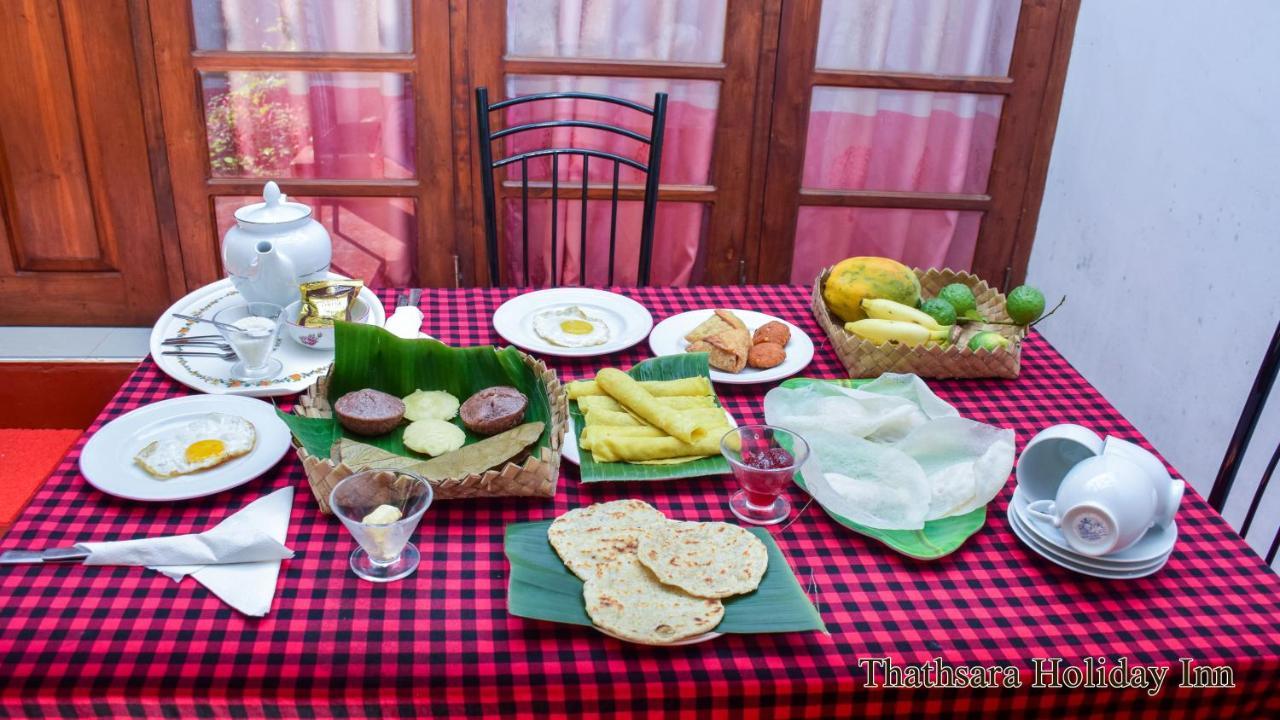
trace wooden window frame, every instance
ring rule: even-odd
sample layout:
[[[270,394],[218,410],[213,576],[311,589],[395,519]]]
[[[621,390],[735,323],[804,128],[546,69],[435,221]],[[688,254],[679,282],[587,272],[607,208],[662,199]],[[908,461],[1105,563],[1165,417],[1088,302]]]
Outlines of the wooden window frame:
[[[438,99],[450,96],[450,3],[446,0],[413,0],[411,4],[412,52],[403,53],[276,52],[204,51],[194,48],[194,24],[189,0],[161,0],[148,3],[168,160],[184,274],[189,291],[221,278],[220,245],[213,202],[220,196],[259,195],[265,178],[215,178],[210,169],[199,73],[205,71],[396,72],[410,76],[413,89],[415,133],[415,177],[407,179],[338,179],[278,178],[291,195],[322,197],[401,197],[414,199],[416,221],[415,273],[419,286],[455,286],[458,281],[455,258],[448,252],[457,237],[453,168],[437,159],[453,155],[453,140],[449,104]]]
[[[1036,227],[1080,0],[1022,0],[1007,77],[954,76],[896,72],[821,70],[815,68],[821,9],[821,2],[787,2],[783,4],[777,62],[766,186],[763,193],[761,233],[751,238],[755,281],[785,283],[790,281],[798,211],[801,206],[865,207],[983,211],[971,272],[1006,289],[1023,281]],[[820,190],[801,187],[811,98],[816,86],[986,94],[1004,97],[986,192],[968,194],[859,190]]]
[[[505,98],[507,74],[594,76],[716,81],[720,84],[708,185],[660,185],[659,200],[706,203],[711,206],[706,229],[704,283],[713,284],[744,282],[749,278],[744,252],[751,225],[752,170],[757,154],[725,151],[750,137],[752,149],[765,134],[757,131],[759,114],[740,110],[756,106],[762,81],[771,81],[772,73],[758,62],[757,52],[770,35],[769,18],[782,0],[727,0],[723,59],[718,63],[697,63],[513,57],[506,53],[506,0],[476,0],[472,2],[454,1],[453,36],[467,38],[466,48],[455,47],[453,61],[463,82],[455,81],[454,124],[466,133],[455,132],[458,150],[454,167],[461,189],[459,215],[468,220],[459,233],[460,268],[464,282],[478,286],[489,283],[482,214],[476,210],[482,206],[481,174],[475,170],[474,87],[488,86],[494,102]],[[499,208],[514,189],[518,196],[519,183],[505,179],[496,188]],[[643,186],[622,186],[621,200],[642,198]],[[581,196],[581,189],[565,186],[558,191],[568,201]],[[530,184],[530,197],[549,197],[549,191]],[[588,198],[609,192],[604,185],[588,187]],[[504,117],[493,115],[493,130],[502,129]],[[499,247],[506,247],[505,228],[499,225]]]
[[[156,172],[158,194],[171,187],[172,206],[159,208],[175,228],[180,252],[180,276],[189,291],[222,277],[213,199],[220,196],[258,194],[262,180],[250,178],[214,178],[209,168],[199,71],[399,72],[412,76],[417,141],[415,177],[408,179],[283,179],[289,193],[298,195],[413,198],[417,217],[416,275],[419,285],[441,287],[488,284],[474,120],[474,87],[489,85],[496,100],[505,94],[507,74],[569,75],[707,80],[720,83],[708,185],[662,185],[659,200],[709,204],[703,249],[705,283],[789,282],[797,214],[801,206],[945,209],[983,212],[972,271],[991,282],[1007,286],[1023,281],[1038,215],[1080,0],[1022,0],[1008,77],[941,76],[912,73],[818,70],[814,68],[821,4],[815,0],[727,0],[724,55],[721,63],[617,61],[516,57],[506,55],[506,0],[411,0],[413,47],[406,53],[299,53],[196,50],[189,0],[130,0],[141,16],[139,36],[151,39],[158,101],[151,123],[164,125],[155,147],[167,174]],[[812,87],[821,86],[997,94],[1004,97],[987,192],[969,194],[801,189],[801,177]],[[620,198],[640,199],[642,187],[623,187]],[[560,195],[573,200],[580,190],[565,186]],[[508,180],[497,188],[503,197],[512,190]],[[550,194],[534,184],[532,197]],[[592,187],[590,198],[606,190]]]

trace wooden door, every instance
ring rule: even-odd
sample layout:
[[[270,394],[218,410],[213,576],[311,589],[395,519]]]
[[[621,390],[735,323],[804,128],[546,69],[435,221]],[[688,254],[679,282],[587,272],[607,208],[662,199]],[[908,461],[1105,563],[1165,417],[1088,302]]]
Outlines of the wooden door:
[[[756,278],[764,282],[811,283],[818,269],[850,254],[891,255],[914,265],[969,269],[992,284],[1007,287],[1022,282],[1034,234],[1079,0],[817,0],[783,3],[761,233],[754,250]],[[856,167],[856,172],[830,172],[831,166]],[[885,32],[871,38],[870,26],[883,27]],[[953,152],[928,153],[931,144]],[[918,117],[922,105],[924,123],[901,120]]]
[[[150,325],[170,300],[170,285],[166,270],[166,252],[176,261],[178,249],[163,244],[144,119],[143,84],[135,52],[140,7],[125,0],[8,0],[0,3],[0,24],[5,36],[0,49],[0,170],[0,324],[105,325]]]

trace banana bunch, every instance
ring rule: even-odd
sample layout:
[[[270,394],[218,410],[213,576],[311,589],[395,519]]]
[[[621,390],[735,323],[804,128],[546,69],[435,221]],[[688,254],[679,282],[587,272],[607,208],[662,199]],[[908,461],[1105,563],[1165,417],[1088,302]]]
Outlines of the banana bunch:
[[[952,327],[939,324],[933,317],[912,307],[886,299],[864,299],[861,306],[869,318],[846,323],[845,330],[869,341],[879,344],[893,342],[913,346],[936,342],[945,343],[949,340]]]

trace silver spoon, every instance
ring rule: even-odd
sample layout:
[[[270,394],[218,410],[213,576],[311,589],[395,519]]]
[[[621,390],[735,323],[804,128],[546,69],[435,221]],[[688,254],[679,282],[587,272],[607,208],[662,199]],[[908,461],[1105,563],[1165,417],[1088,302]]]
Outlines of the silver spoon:
[[[236,325],[199,317],[174,312],[172,316],[182,319],[195,322],[200,322],[209,323],[226,330],[237,332],[245,332],[243,329]]]

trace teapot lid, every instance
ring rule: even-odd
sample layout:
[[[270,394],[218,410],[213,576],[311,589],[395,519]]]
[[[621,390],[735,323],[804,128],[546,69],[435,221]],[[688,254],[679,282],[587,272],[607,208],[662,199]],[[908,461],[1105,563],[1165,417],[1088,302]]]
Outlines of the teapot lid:
[[[265,184],[263,194],[264,202],[251,204],[238,208],[234,213],[236,220],[241,223],[260,224],[279,224],[292,222],[309,217],[312,212],[310,207],[301,203],[288,201],[287,195],[283,194],[275,181],[269,181]]]

